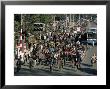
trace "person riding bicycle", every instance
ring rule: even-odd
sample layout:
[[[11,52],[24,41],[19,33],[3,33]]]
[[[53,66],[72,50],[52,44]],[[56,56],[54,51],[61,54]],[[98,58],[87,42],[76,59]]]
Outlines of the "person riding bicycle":
[[[32,69],[33,65],[33,59],[30,55],[29,60],[29,65],[30,71]]]
[[[81,56],[79,52],[77,50],[76,52],[76,60],[77,58],[76,63],[77,69],[80,68],[81,58]]]
[[[17,71],[15,72],[19,72],[21,68],[21,54],[17,61],[16,65],[17,67]]]
[[[91,62],[92,64],[96,63],[97,59],[95,52],[91,58]]]

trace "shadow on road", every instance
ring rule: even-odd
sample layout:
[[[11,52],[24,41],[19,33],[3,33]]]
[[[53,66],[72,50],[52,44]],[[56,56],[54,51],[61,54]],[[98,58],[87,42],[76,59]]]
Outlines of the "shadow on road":
[[[63,71],[65,70],[60,71],[56,70],[58,71],[53,70],[55,71],[50,72],[48,68],[44,69],[40,69],[34,70],[35,69],[30,70],[30,69],[23,68],[18,72],[14,72],[14,76],[81,76],[81,75],[74,73],[67,69],[65,69],[69,71]],[[15,69],[16,71],[16,68]]]
[[[35,70],[35,69],[30,70],[30,69],[23,68],[18,72],[14,72],[14,75],[17,76],[62,76],[62,73],[58,72],[60,73],[56,72],[58,71],[54,72],[56,71],[50,72],[49,69],[45,68],[47,69],[39,69]],[[16,70],[16,69],[17,68],[13,69]]]
[[[52,71],[53,72],[49,71],[49,67],[43,68],[34,68],[31,70],[28,68],[20,68],[22,69],[18,72],[15,72],[16,71],[16,67],[14,68],[14,75],[17,76],[86,76],[83,74],[80,74],[80,72],[81,72],[85,73],[83,72],[87,73],[87,76],[89,74],[90,75],[94,75],[92,76],[97,75],[97,70],[95,69],[91,69],[92,65],[83,63],[80,63],[84,66],[87,66],[85,67],[87,68],[83,68],[77,69],[80,71],[75,71],[77,70],[73,67],[72,69],[72,67],[70,68],[71,65],[70,65],[66,65],[66,67],[62,67],[64,68],[60,71],[57,67],[52,69],[54,70]],[[90,67],[91,68],[88,68],[86,67]],[[70,67],[68,69],[68,66]]]
[[[73,68],[69,68],[66,67],[62,68],[68,71],[77,71]]]
[[[92,67],[92,65],[83,63],[80,63],[83,65],[88,67]]]
[[[86,68],[80,68],[80,71],[88,73],[88,74],[97,75],[97,70],[96,69]]]

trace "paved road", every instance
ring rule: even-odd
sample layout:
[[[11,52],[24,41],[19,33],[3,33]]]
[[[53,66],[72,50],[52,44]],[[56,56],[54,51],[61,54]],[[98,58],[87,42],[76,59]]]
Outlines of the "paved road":
[[[82,61],[81,65],[81,69],[79,70],[74,69],[76,68],[72,68],[69,62],[64,67],[61,71],[57,70],[59,69],[55,67],[52,72],[49,71],[49,67],[47,66],[42,66],[44,65],[38,66],[36,65],[31,71],[27,65],[21,67],[23,68],[18,72],[20,73],[15,73],[15,76],[93,76],[97,75],[97,63],[92,66],[90,62],[90,58],[93,54],[95,52],[96,54],[97,50],[97,48],[98,47],[94,46],[95,47],[89,46],[89,50],[88,48],[85,59]],[[16,71],[16,66],[15,69]]]
[[[95,53],[97,54],[97,46],[91,47],[93,46],[89,46],[89,50],[88,48],[85,59],[83,60],[81,64],[81,68],[80,70],[76,70],[76,69],[71,67],[70,63],[67,63],[65,67],[64,65],[64,67],[61,71],[57,70],[59,69],[55,67],[52,72],[49,71],[49,67],[47,66],[42,66],[44,65],[39,66],[35,66],[31,71],[27,65],[21,67],[23,68],[18,72],[20,73],[14,73],[16,77],[17,76],[96,76],[97,74],[97,63],[92,66],[90,62],[90,59],[94,52]],[[95,27],[97,26],[93,23],[89,23],[88,27],[86,28]],[[14,69],[16,70],[16,65]]]

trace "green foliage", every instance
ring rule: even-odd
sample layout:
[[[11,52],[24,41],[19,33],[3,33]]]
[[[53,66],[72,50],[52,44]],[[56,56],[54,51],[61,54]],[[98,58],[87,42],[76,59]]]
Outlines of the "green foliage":
[[[41,14],[40,17],[40,21],[43,23],[47,24],[51,22],[52,22],[52,15],[47,15],[49,14],[45,15],[47,14]]]
[[[22,24],[23,24],[22,27],[23,31],[26,31],[32,34],[35,34],[34,30],[33,32],[34,26],[33,27],[34,23],[41,23],[39,22],[47,24],[51,22],[52,22],[53,18],[52,20],[52,15],[46,14],[22,14],[23,23]],[[19,32],[21,30],[21,15],[20,14],[16,14],[15,13],[14,18],[15,16],[14,21],[15,19],[14,24],[14,30],[15,32]]]
[[[16,21],[14,21],[14,31],[16,32],[20,31],[21,27],[21,26],[20,22]]]
[[[14,21],[16,21],[20,22],[21,20],[21,14],[14,14]]]

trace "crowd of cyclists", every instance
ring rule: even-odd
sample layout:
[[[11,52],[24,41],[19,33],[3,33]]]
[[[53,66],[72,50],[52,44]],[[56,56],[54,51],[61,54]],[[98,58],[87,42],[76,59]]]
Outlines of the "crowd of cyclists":
[[[17,68],[18,68],[17,71],[21,68],[19,67],[23,65],[27,62],[30,69],[32,69],[32,67],[41,65],[48,66],[49,66],[51,72],[54,66],[55,68],[55,66],[60,70],[65,66],[68,61],[70,62],[71,66],[71,67],[75,67],[80,68],[80,64],[81,62],[84,58],[86,54],[86,46],[80,43],[82,42],[79,41],[80,37],[78,38],[76,34],[74,35],[66,33],[62,34],[62,33],[60,34],[51,34],[51,35],[47,37],[48,38],[44,40],[44,43],[40,43],[36,44],[37,43],[29,44],[29,49],[25,51],[23,55],[20,54],[20,50],[19,49],[19,53],[18,57],[16,54],[16,59],[18,60],[16,64]]]
[[[19,72],[23,65],[27,65],[29,68],[31,70],[41,65],[46,66],[48,66],[49,71],[52,72],[54,68],[57,68],[58,70],[62,70],[67,64],[69,62],[71,67],[73,68],[80,69],[81,67],[80,65],[81,63],[85,58],[87,50],[87,43],[86,45],[82,43],[82,35],[84,35],[84,32],[76,33],[74,32],[76,31],[70,32],[54,32],[54,31],[50,33],[52,34],[46,34],[42,36],[39,43],[38,42],[34,43],[28,43],[28,49],[24,50],[23,55],[21,52],[22,50],[17,49],[17,51],[15,55],[15,62],[16,68],[17,66],[16,72]],[[96,60],[96,56],[94,53],[94,56],[90,59]],[[91,61],[92,64],[97,61]]]

